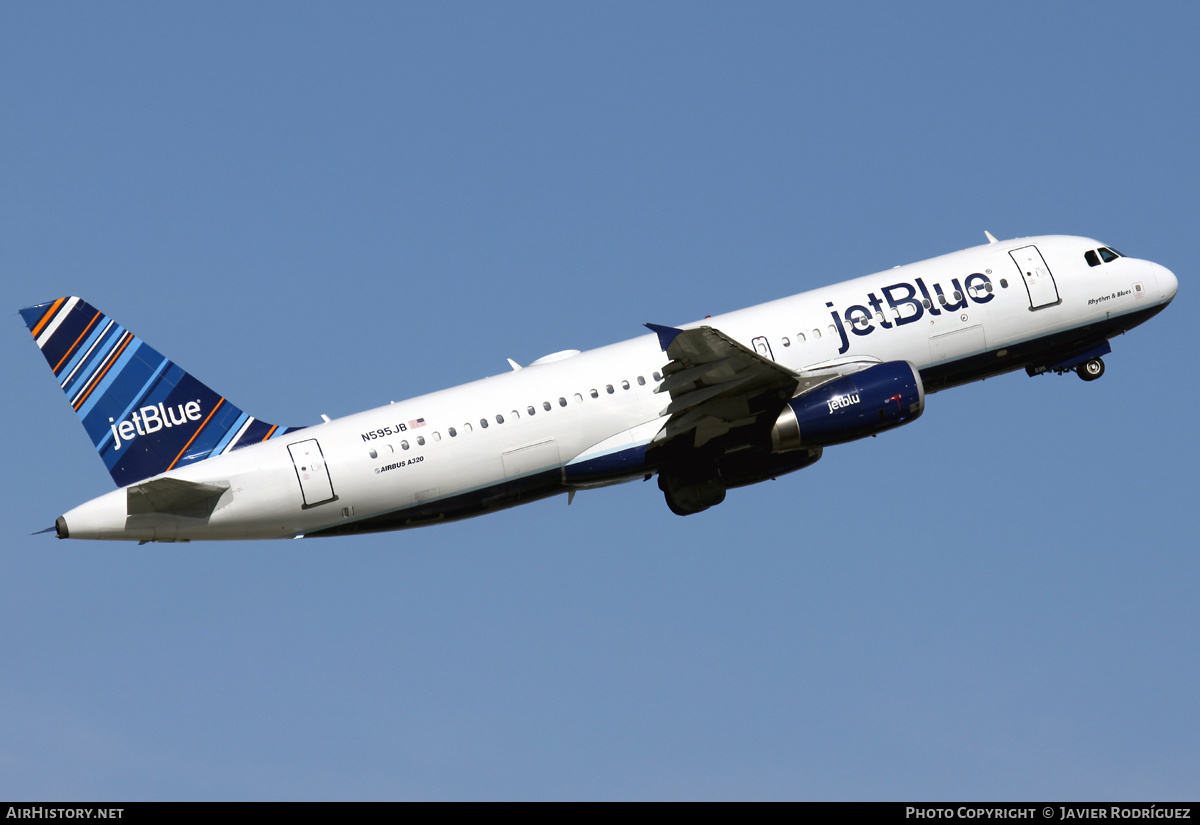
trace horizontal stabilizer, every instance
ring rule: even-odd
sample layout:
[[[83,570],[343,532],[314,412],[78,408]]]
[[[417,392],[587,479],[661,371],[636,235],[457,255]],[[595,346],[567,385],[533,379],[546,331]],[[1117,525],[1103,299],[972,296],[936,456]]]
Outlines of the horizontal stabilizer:
[[[207,484],[172,478],[159,478],[127,488],[127,515],[158,513],[202,518],[212,513],[220,496],[229,489],[229,484]]]

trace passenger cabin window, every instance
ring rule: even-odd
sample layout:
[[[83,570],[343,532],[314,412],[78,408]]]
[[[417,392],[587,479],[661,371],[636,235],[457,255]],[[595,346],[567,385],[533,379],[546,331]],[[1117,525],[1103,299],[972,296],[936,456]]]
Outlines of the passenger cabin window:
[[[406,451],[410,449],[409,441],[405,440],[401,440],[401,448]]]
[[[558,402],[561,408],[562,407],[566,407],[567,405],[567,401],[565,397],[559,397]]]
[[[613,385],[609,384],[607,385],[606,386],[606,392],[609,394],[613,394],[615,391]]]
[[[546,411],[550,411],[552,408],[550,402],[544,400],[543,405],[543,409]]]
[[[375,459],[378,457],[377,451],[375,449],[371,449],[370,451],[369,449],[369,454],[370,458]]]
[[[536,411],[535,407],[530,404],[527,408],[527,414],[531,416],[535,415]]]
[[[628,380],[622,380],[621,384],[624,391],[625,390],[629,390],[631,385],[630,384]]]
[[[425,440],[423,436],[418,436],[417,439],[417,443],[420,447],[425,445]]]
[[[590,396],[594,399],[598,398],[599,392],[594,388],[590,390]]]
[[[802,342],[806,341],[805,333],[801,332],[796,334],[796,338],[798,343],[802,343]]]
[[[790,347],[790,339],[786,336],[782,338],[782,343],[784,347]]]
[[[498,413],[495,417],[496,421],[499,425],[504,423],[504,419],[503,415],[499,414]]]
[[[812,336],[814,340],[819,340],[821,337],[821,333],[819,329],[812,329]]]
[[[486,418],[481,418],[479,423],[482,429],[488,428],[489,424]]]
[[[456,428],[452,427],[451,427],[447,429],[450,436],[451,438],[456,437],[457,433]]]
[[[640,386],[644,386],[645,384],[645,380],[643,376],[639,375],[638,377],[637,375],[637,382]]]

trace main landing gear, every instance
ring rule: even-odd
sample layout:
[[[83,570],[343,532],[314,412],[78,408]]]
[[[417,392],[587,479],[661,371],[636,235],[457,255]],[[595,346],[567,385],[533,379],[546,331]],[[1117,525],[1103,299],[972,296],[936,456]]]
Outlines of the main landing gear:
[[[1075,370],[1079,377],[1085,381],[1093,381],[1101,377],[1105,371],[1105,366],[1102,358],[1092,358],[1078,365]]]
[[[667,505],[675,515],[684,516],[699,513],[722,502],[726,495],[726,489],[715,462],[698,461],[673,466],[660,471],[658,485],[664,494]]]

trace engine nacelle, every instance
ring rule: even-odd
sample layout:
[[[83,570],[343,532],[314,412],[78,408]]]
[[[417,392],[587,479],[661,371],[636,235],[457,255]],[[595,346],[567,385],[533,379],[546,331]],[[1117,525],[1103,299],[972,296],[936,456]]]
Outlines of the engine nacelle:
[[[908,361],[893,361],[879,364],[836,379],[792,399],[779,415],[772,429],[772,449],[777,452],[849,442],[905,424],[920,416],[924,408],[924,389],[918,370]]]

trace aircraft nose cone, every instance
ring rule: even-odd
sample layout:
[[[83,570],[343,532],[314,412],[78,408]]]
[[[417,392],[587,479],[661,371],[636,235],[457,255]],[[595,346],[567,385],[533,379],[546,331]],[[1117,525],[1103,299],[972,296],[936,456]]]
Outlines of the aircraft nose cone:
[[[1170,302],[1176,296],[1178,285],[1178,281],[1176,276],[1168,269],[1160,266],[1158,274],[1158,282],[1165,301]]]

